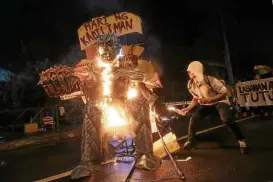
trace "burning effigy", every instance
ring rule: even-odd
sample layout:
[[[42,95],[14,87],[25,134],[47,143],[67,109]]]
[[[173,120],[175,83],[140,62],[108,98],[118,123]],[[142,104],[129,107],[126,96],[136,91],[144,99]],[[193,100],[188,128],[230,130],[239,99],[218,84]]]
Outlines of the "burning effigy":
[[[132,17],[127,22],[130,22],[134,25],[134,20],[138,26],[135,32],[139,32],[139,24],[140,19],[131,14],[127,15],[123,14],[114,15],[115,21],[115,27],[120,21],[120,29],[103,34],[92,35],[89,41],[83,41],[81,35],[83,27],[86,27],[86,22],[79,30],[79,34],[81,45],[87,54],[87,58],[79,62],[75,67],[59,66],[55,66],[43,71],[40,75],[40,84],[42,85],[49,97],[58,97],[64,99],[68,99],[76,97],[81,97],[86,105],[84,113],[84,119],[82,129],[81,158],[81,162],[73,171],[71,175],[71,179],[76,179],[94,174],[99,168],[101,162],[115,157],[111,146],[105,140],[105,134],[113,133],[123,135],[133,132],[137,159],[136,167],[141,169],[154,170],[160,166],[161,162],[160,158],[154,155],[153,150],[153,144],[150,117],[150,110],[153,109],[158,117],[165,115],[168,111],[160,102],[157,95],[152,92],[151,88],[162,87],[158,75],[150,62],[140,59],[140,56],[144,50],[142,46],[132,45],[119,46],[117,35],[121,35],[133,32],[133,30],[123,29],[122,23],[127,23],[124,19]],[[84,31],[84,36],[88,38],[89,33],[97,31],[92,29],[91,25],[95,25],[99,18],[95,18]],[[103,30],[112,26],[97,25],[98,29]],[[101,21],[107,21],[109,18],[100,17]],[[112,24],[109,21],[107,25]],[[93,53],[89,53],[92,49]]]

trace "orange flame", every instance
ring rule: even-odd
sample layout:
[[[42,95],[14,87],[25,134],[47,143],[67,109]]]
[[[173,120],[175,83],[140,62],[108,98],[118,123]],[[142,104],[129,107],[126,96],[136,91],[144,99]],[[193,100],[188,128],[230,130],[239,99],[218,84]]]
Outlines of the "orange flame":
[[[107,113],[106,118],[107,116],[106,121],[106,125],[107,123],[106,127],[115,127],[120,126],[127,125],[127,123],[124,118],[125,118],[125,114],[123,111],[122,113],[118,111],[119,110],[114,107],[107,107],[106,110],[106,115]]]
[[[98,60],[98,64],[99,66],[104,68],[104,69],[101,74],[102,74],[103,84],[103,89],[104,99],[102,105],[101,103],[101,107],[105,114],[105,119],[104,123],[105,127],[115,127],[120,126],[127,125],[127,123],[124,118],[125,118],[125,113],[119,110],[117,107],[111,106],[111,103],[108,103],[111,101],[112,77],[113,77],[112,72],[111,64],[110,63],[106,63],[99,59]]]
[[[137,90],[134,88],[129,88],[128,92],[127,93],[127,98],[130,99],[135,98],[137,95]]]

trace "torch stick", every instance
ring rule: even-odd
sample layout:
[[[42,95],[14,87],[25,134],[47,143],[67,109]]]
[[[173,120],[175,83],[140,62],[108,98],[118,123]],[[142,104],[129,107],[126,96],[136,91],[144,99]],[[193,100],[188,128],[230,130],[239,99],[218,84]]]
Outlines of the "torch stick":
[[[186,179],[184,174],[180,169],[177,163],[174,159],[165,142],[163,139],[163,138],[159,130],[159,129],[157,125],[157,130],[159,135],[164,148],[172,163],[177,173],[180,177],[183,181],[184,180]]]

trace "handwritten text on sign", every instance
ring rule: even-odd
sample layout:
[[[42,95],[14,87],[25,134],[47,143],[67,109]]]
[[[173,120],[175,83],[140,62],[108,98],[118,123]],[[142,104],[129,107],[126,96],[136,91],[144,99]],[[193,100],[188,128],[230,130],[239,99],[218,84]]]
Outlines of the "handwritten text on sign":
[[[240,106],[244,107],[245,106],[262,106],[273,105],[273,78],[269,78],[267,79],[256,80],[245,82],[243,82],[236,84],[236,89],[239,102]]]
[[[84,23],[78,30],[79,39],[81,47],[82,50],[89,46],[93,45],[95,43],[97,35],[101,35],[105,34],[114,33],[118,36],[120,36],[131,33],[138,33],[142,34],[141,19],[137,16],[131,13],[125,12],[120,12],[122,13],[117,13],[113,15],[106,17],[105,16],[99,17],[92,19],[92,21]]]

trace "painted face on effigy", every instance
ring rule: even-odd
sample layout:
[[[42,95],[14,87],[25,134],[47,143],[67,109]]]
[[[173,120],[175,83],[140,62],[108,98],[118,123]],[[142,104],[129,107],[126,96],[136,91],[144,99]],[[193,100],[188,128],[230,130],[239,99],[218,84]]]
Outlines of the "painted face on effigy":
[[[109,42],[101,43],[98,45],[98,57],[104,62],[112,62],[116,57],[115,49],[112,42],[110,40]]]
[[[117,46],[117,39],[115,35],[114,34],[111,34],[107,35],[101,35],[97,37],[97,42],[98,58],[102,61],[106,63],[110,63],[115,60],[115,59],[117,56],[116,52]]]

